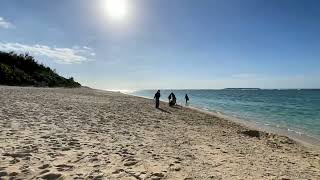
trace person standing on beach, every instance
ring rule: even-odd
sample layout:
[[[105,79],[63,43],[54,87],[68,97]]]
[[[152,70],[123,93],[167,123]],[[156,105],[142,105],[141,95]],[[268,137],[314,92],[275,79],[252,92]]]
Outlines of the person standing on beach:
[[[161,97],[160,91],[159,89],[155,95],[154,94],[154,98],[156,101],[156,108],[159,108],[160,100],[160,95]]]
[[[186,105],[188,103],[189,99],[189,98],[187,94],[185,95]]]
[[[176,98],[175,94],[172,93],[172,97],[173,105],[176,105]]]

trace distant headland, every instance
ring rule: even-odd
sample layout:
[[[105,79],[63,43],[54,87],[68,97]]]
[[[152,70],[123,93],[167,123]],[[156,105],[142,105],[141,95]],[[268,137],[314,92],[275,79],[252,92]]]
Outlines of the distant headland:
[[[259,88],[225,88],[222,90],[262,90]]]
[[[8,53],[0,51],[0,85],[19,86],[25,86],[48,87],[68,87],[70,88],[81,87],[80,83],[74,81],[73,77],[67,78],[69,79],[63,77],[59,75],[53,70],[48,67],[44,66],[43,64],[39,64],[33,57],[27,54],[17,54],[13,52]]]

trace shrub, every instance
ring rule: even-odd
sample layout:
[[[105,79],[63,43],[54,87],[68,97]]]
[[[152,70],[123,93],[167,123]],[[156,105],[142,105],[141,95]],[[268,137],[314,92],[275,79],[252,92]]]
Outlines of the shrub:
[[[67,79],[57,74],[55,70],[54,71],[42,64],[39,64],[33,57],[28,54],[21,54],[19,55],[13,52],[6,53],[0,51],[0,84],[6,85],[19,86],[26,86],[49,87],[68,87],[73,88],[82,86],[79,83],[74,81],[73,77]]]

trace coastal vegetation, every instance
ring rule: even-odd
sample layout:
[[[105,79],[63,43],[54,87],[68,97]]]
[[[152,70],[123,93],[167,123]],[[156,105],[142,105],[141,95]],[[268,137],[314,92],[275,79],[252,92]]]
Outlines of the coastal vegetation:
[[[13,52],[8,52],[10,53],[0,51],[0,84],[4,85],[15,86],[25,86],[48,87],[66,87],[73,88],[82,86],[80,83],[74,81],[73,77],[67,78],[62,77],[53,70],[46,66],[37,62],[34,58],[28,54],[17,54]]]

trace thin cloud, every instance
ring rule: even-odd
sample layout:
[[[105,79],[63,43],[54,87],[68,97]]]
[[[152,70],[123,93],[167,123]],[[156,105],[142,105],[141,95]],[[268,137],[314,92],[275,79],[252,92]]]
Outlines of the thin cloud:
[[[2,17],[0,17],[0,28],[8,29],[13,28],[14,28],[14,25],[11,23],[7,21]]]
[[[95,55],[92,51],[92,49],[76,48],[66,48],[48,47],[50,46],[35,44],[37,45],[28,45],[17,43],[4,43],[0,42],[0,50],[3,51],[12,51],[20,53],[30,53],[31,55],[40,56],[44,56],[61,64],[77,64],[89,61],[93,60],[90,58]]]
[[[231,76],[234,78],[244,79],[249,78],[256,78],[260,76],[258,74],[248,73],[243,73],[241,74],[235,74]]]
[[[85,46],[83,46],[83,49],[90,50],[92,50],[92,48]]]

